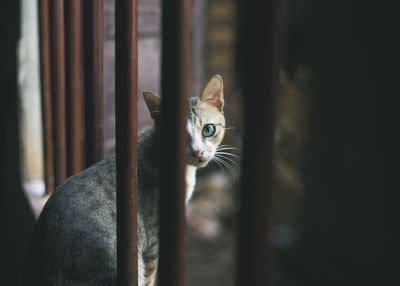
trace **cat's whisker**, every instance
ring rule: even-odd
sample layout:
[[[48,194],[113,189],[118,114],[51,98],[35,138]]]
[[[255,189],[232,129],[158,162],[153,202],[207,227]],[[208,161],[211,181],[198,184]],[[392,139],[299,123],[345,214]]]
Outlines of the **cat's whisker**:
[[[226,168],[232,176],[232,177],[236,178],[238,175],[236,171],[226,162],[222,159],[224,158],[218,157],[213,157],[216,158],[216,161],[219,162],[226,167]]]
[[[217,157],[220,158],[222,160],[223,160],[228,164],[231,169],[235,171],[236,176],[238,176],[239,171],[239,167],[237,163],[233,160],[229,158],[223,157]],[[229,161],[231,163],[230,165],[227,161]],[[228,160],[226,161],[224,160]]]
[[[232,130],[237,128],[235,127],[226,127],[223,129],[228,130]]]
[[[220,168],[222,171],[225,177],[226,175],[226,174],[223,167],[222,166],[218,161],[216,157],[215,157],[210,161],[213,162],[217,163],[217,164]]]
[[[215,150],[220,151],[233,151],[231,152],[235,151],[238,151],[238,148],[224,147],[222,148],[218,148]]]
[[[237,160],[238,158],[239,157],[235,154],[230,153],[226,152],[222,152],[216,151],[215,155],[216,153],[218,156],[218,154],[231,156],[236,158]]]
[[[236,171],[237,170],[239,173],[240,167],[238,163],[238,159],[237,157],[233,158],[227,157],[223,155],[221,155],[219,156],[231,162],[232,163],[232,167],[234,167]]]
[[[212,161],[209,161],[210,164],[207,163],[204,168],[210,168],[211,166]]]
[[[217,153],[215,156],[224,160],[230,161],[238,170],[239,168],[238,163],[238,159],[235,155],[231,154],[227,154],[229,155],[233,155],[233,159],[232,157],[227,157],[227,156],[220,153]]]
[[[237,167],[238,167],[237,162],[230,158],[226,157],[222,155],[218,156],[216,156],[222,159],[228,160],[229,161],[235,165]]]
[[[225,148],[234,149],[238,149],[238,148],[228,145],[220,145],[217,147],[218,149]]]
[[[238,176],[238,174],[236,170],[228,163],[221,158],[219,158],[223,161],[221,162],[224,162],[226,166],[230,171],[230,174],[231,172],[233,178],[237,178]]]
[[[220,165],[222,164],[220,164],[215,160],[210,161],[214,164],[214,166],[218,167],[222,172],[225,177],[226,175],[224,168]]]
[[[224,161],[217,157],[215,157],[216,162],[220,165],[222,170],[224,170],[224,166],[225,168],[229,173],[232,177],[235,177],[231,170],[229,168]],[[224,175],[226,176],[226,174],[224,171]]]
[[[217,150],[238,150],[238,148],[228,147],[225,147],[221,148],[217,148]]]
[[[214,152],[217,153],[222,153],[220,152],[224,153],[228,153],[234,155],[238,155],[238,152],[234,150],[228,149],[218,149]]]

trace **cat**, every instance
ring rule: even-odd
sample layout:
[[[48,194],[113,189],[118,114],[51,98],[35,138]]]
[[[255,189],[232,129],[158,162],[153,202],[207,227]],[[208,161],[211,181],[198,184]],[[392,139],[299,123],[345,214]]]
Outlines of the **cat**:
[[[28,255],[24,285],[97,285],[116,285],[116,176],[115,157],[113,156],[98,163],[68,179],[58,187],[49,199],[39,217],[32,235]],[[160,140],[159,136],[161,99],[152,92],[144,92],[143,96],[155,123],[153,127],[140,133],[138,139],[138,244],[139,286],[156,285],[158,257],[158,211],[159,207],[158,170]],[[186,183],[187,187],[186,204],[192,195],[195,185],[197,168],[206,166],[213,158],[224,136],[225,128],[223,82],[219,75],[215,75],[210,80],[199,97],[189,98],[187,124],[188,141],[186,151],[187,162]]]

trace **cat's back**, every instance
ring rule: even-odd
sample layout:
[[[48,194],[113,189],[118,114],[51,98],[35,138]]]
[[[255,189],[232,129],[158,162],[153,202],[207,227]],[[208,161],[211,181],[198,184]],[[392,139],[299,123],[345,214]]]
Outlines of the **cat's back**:
[[[113,157],[102,161],[70,178],[57,188],[46,204],[39,218],[32,236],[27,265],[26,285],[79,285],[79,281],[85,281],[85,285],[112,285],[116,274],[115,264],[116,244],[116,201],[115,158]]]

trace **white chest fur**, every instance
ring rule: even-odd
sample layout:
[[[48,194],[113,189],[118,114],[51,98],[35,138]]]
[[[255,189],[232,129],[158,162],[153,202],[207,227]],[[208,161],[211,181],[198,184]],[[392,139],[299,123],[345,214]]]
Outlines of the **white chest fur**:
[[[196,182],[196,174],[197,168],[193,166],[189,165],[187,165],[186,170],[186,204],[189,201],[193,193]]]

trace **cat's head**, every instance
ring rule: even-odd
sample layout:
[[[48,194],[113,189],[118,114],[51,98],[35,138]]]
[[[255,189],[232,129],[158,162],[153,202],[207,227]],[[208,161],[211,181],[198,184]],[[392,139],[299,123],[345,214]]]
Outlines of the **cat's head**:
[[[187,136],[188,136],[186,152],[187,156],[186,163],[198,167],[204,167],[211,161],[224,136],[225,130],[225,118],[223,112],[224,101],[223,96],[223,83],[222,78],[218,75],[214,75],[207,84],[199,97],[190,98],[188,103]],[[161,98],[150,92],[144,92],[143,95],[146,103],[154,120],[159,121],[161,117],[160,111],[161,109]]]

